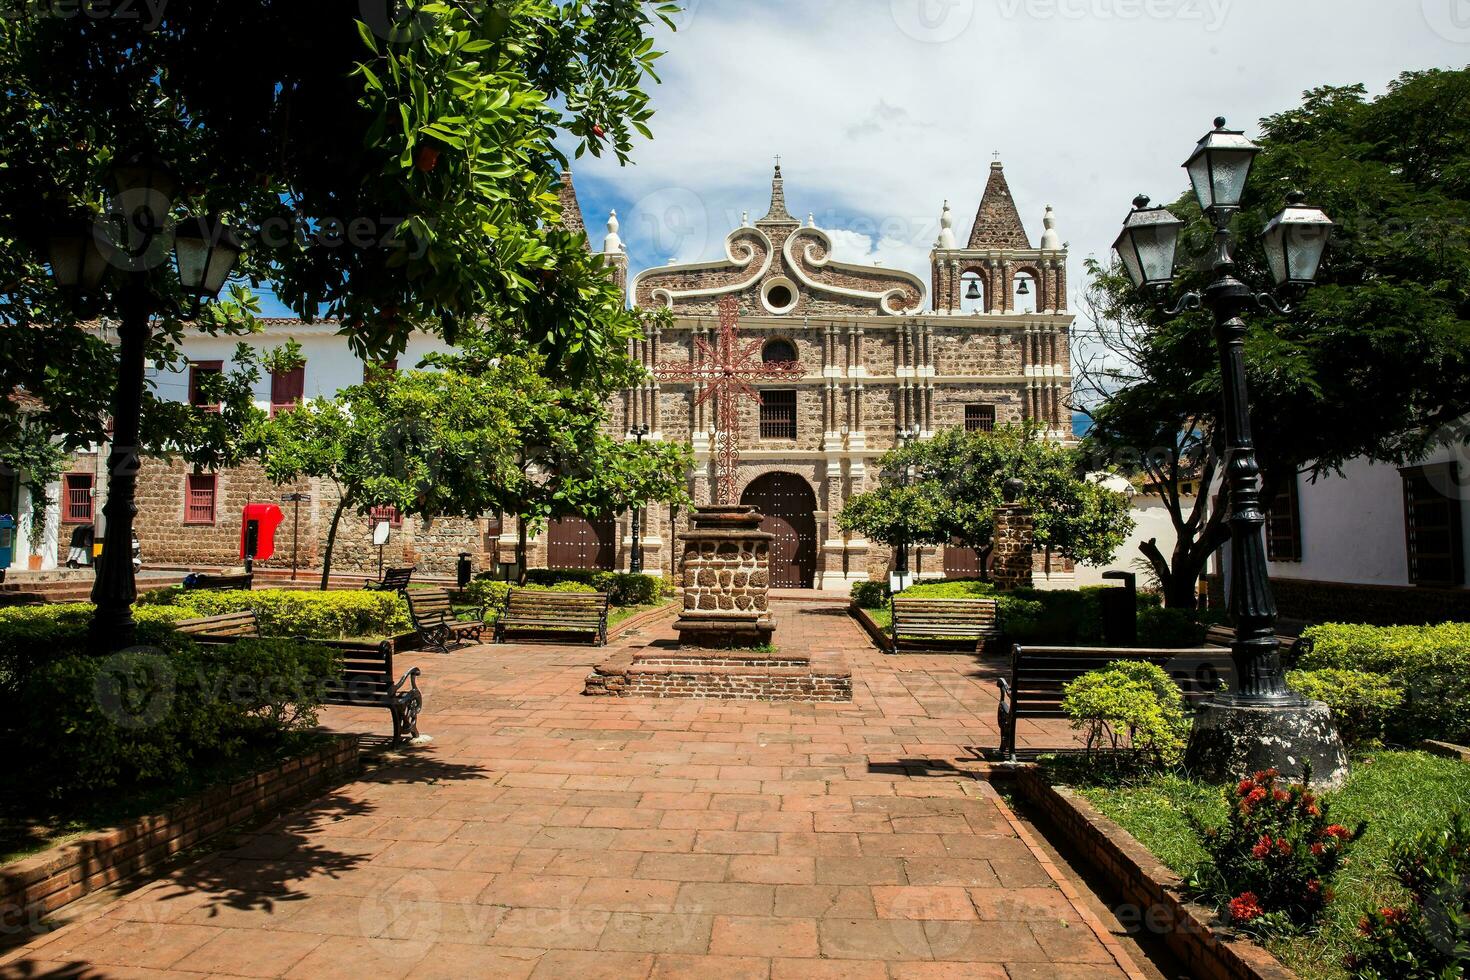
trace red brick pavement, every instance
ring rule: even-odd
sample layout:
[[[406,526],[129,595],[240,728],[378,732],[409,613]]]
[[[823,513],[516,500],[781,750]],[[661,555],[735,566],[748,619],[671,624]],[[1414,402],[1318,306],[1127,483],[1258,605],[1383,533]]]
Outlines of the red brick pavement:
[[[423,667],[427,709],[421,723],[435,740],[374,766],[364,777],[0,960],[2,976],[512,977],[887,978],[1103,978],[1140,974],[986,781],[973,779],[976,746],[995,746],[995,684],[971,657],[883,657],[838,606],[779,602],[777,641],[783,646],[844,653],[854,669],[855,702],[841,705],[585,698],[580,693],[587,668],[605,653],[584,647],[504,646],[404,658]],[[385,713],[331,708],[325,720],[336,729],[383,732]],[[1025,730],[1023,740],[1069,739],[1061,726]],[[667,639],[667,624],[626,644]]]

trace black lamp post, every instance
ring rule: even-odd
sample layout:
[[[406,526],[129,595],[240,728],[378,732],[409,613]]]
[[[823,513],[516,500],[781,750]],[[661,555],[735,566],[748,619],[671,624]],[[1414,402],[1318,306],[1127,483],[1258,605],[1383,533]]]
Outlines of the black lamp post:
[[[102,219],[57,228],[49,238],[49,259],[59,286],[74,294],[93,293],[105,287],[109,269],[117,276],[112,292],[119,316],[119,374],[114,398],[112,443],[108,461],[108,500],[102,511],[106,519],[103,553],[91,596],[96,607],[92,638],[99,651],[120,650],[132,645],[136,631],[131,609],[137,594],[131,558],[146,347],[151,335],[151,317],[163,307],[148,283],[153,270],[167,261],[169,230],[167,226],[176,181],[167,166],[148,156],[138,154],[116,166],[110,213]],[[178,273],[183,291],[198,302],[218,295],[240,255],[240,242],[220,221],[186,222],[173,237]]]
[[[909,542],[905,533],[897,543],[895,565],[890,584],[890,591],[897,593],[911,585],[909,566]],[[895,471],[887,471],[882,475],[891,480],[896,480],[902,488],[907,488],[917,473],[912,465],[906,465]],[[900,447],[909,445],[912,440],[918,437],[920,430],[916,427],[905,427],[898,430],[897,435]]]
[[[1290,311],[1272,292],[1258,292],[1235,277],[1230,222],[1239,205],[1258,147],[1218,118],[1185,165],[1202,209],[1215,227],[1212,282],[1200,293],[1186,293],[1167,314],[1171,316],[1205,307],[1213,314],[1224,396],[1223,414],[1230,513],[1230,611],[1237,633],[1231,650],[1235,676],[1231,689],[1201,706],[1189,746],[1188,763],[1206,777],[1225,778],[1272,767],[1294,776],[1310,763],[1315,779],[1334,785],[1347,775],[1347,759],[1325,705],[1299,697],[1286,687],[1275,630],[1276,609],[1270,586],[1263,532],[1265,518],[1260,495],[1260,471],[1252,438],[1244,363],[1245,313],[1265,309]],[[1293,192],[1286,207],[1269,225],[1263,238],[1268,262],[1279,291],[1300,291],[1313,284],[1333,224],[1321,210],[1303,205],[1303,195]],[[1114,247],[1136,288],[1163,291],[1170,285],[1181,222],[1163,208],[1148,208],[1148,198],[1139,196]]]
[[[641,507],[635,505],[632,510],[631,521],[631,532],[632,542],[631,547],[629,569],[632,574],[641,574],[643,570],[643,552],[641,540]],[[652,430],[645,424],[630,428],[628,434],[641,446],[643,440]]]

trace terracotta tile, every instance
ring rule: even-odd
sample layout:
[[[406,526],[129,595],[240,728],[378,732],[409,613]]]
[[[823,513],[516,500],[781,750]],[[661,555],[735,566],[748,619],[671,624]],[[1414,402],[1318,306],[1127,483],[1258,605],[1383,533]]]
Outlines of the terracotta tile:
[[[555,949],[577,949],[588,950],[596,948],[597,942],[610,917],[609,912],[581,909],[547,909],[513,908],[508,910],[489,942],[492,946],[504,946]]]
[[[700,980],[767,980],[769,973],[769,963],[765,958],[746,956],[720,956],[677,954],[662,954],[657,956],[651,977],[655,980],[689,980],[694,977]]]
[[[745,832],[737,831],[699,831],[694,842],[693,849],[696,853],[714,853],[744,855],[774,855],[777,850],[777,839],[774,833]]]
[[[878,962],[843,961],[814,959],[782,959],[772,960],[771,980],[887,980],[888,972],[884,963]]]
[[[873,890],[862,886],[828,885],[778,885],[775,892],[774,915],[813,918],[876,918],[876,913],[873,898]]]
[[[571,908],[590,879],[578,876],[557,876],[508,872],[497,875],[491,885],[481,892],[479,899],[480,903],[512,907],[547,908]]]
[[[177,969],[205,973],[217,973],[256,977],[270,977],[282,975],[326,940],[324,936],[288,933],[264,933],[257,930],[223,929],[211,940],[172,965]]]
[[[770,885],[726,882],[717,883],[691,882],[682,884],[679,888],[675,910],[682,912],[729,915],[770,915],[772,911],[775,887]]]
[[[933,858],[904,858],[903,863],[909,883],[915,885],[955,885],[982,888],[999,887],[999,880],[989,862],[975,859]]]
[[[675,900],[681,887],[677,882],[630,878],[591,878],[575,901],[578,907],[615,911],[646,912],[667,912],[675,910]]]
[[[543,956],[532,974],[534,980],[624,980],[640,980],[650,975],[654,965],[654,957],[648,954],[607,952],[603,951],[587,952],[554,949]]]
[[[954,886],[912,886],[876,886],[872,890],[877,916],[882,919],[904,919],[973,920],[978,917],[965,888]]]
[[[904,960],[928,958],[930,947],[921,922],[898,920],[846,919],[830,918],[819,921],[821,952],[824,957],[832,959],[881,960]]]
[[[430,951],[430,943],[404,942],[384,939],[332,936],[326,939],[284,975],[302,980],[319,980],[324,977],[339,980],[362,980],[365,976],[401,978],[409,976]]]
[[[570,849],[557,852],[544,869],[545,873],[556,875],[573,875],[616,878],[633,876],[642,856],[639,852],[623,852],[600,850],[588,851]]]
[[[729,856],[708,854],[680,854],[644,853],[633,877],[681,881],[724,881],[727,875],[730,861]]]
[[[865,885],[904,884],[906,880],[902,862],[898,858],[882,857],[816,857],[815,862],[815,883],[820,884]]]
[[[525,980],[530,977],[545,954],[543,950],[502,948],[444,942],[435,944],[431,953],[414,969],[413,980],[464,980],[469,977],[493,977],[497,980]]]
[[[681,913],[654,913],[614,912],[600,938],[597,948],[606,950],[688,953],[703,953],[710,950],[712,916]]]
[[[749,916],[717,916],[714,920],[709,952],[719,955],[740,955],[756,950],[774,957],[816,957],[819,951],[817,926],[815,920]]]
[[[973,888],[969,890],[973,903],[982,919],[1021,919],[1043,921],[1080,921],[1080,915],[1060,890],[1053,888]]]
[[[731,858],[729,873],[729,880],[734,881],[769,884],[808,884],[816,882],[816,858],[797,856],[778,856],[738,855]]]

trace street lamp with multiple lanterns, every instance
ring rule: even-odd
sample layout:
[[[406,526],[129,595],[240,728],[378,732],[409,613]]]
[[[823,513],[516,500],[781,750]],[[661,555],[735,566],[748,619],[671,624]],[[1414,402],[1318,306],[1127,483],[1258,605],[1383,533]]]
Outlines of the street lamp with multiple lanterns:
[[[241,243],[231,229],[215,219],[182,219],[169,227],[176,181],[168,166],[145,153],[128,158],[114,168],[110,210],[103,218],[60,226],[49,236],[49,261],[59,287],[74,296],[111,292],[119,317],[119,373],[114,399],[103,551],[91,597],[97,608],[93,625],[94,643],[102,650],[120,650],[132,645],[136,631],[131,609],[137,593],[130,553],[134,519],[146,348],[152,331],[152,318],[166,307],[148,283],[153,270],[166,262],[171,239],[181,291],[193,300],[193,310],[179,312],[186,317],[197,315],[201,302],[219,296],[241,253]]]
[[[1290,312],[1289,300],[1313,284],[1334,224],[1324,212],[1305,204],[1303,194],[1292,192],[1285,207],[1266,227],[1262,242],[1277,292],[1258,292],[1236,277],[1230,221],[1238,212],[1255,157],[1262,149],[1218,118],[1185,163],[1198,202],[1215,229],[1211,267],[1214,278],[1202,291],[1185,293],[1166,314],[1172,316],[1205,307],[1213,314],[1224,396],[1225,464],[1231,525],[1229,606],[1236,633],[1231,652],[1235,675],[1231,688],[1200,707],[1187,756],[1193,770],[1220,779],[1271,767],[1295,776],[1309,763],[1315,780],[1334,785],[1347,775],[1346,757],[1325,705],[1302,698],[1287,689],[1275,631],[1276,609],[1270,586],[1263,530],[1266,518],[1260,497],[1260,471],[1252,437],[1243,351],[1246,326],[1243,314],[1254,311]],[[1164,293],[1173,281],[1175,253],[1183,223],[1163,207],[1149,207],[1148,197],[1138,197],[1113,248],[1136,289]]]

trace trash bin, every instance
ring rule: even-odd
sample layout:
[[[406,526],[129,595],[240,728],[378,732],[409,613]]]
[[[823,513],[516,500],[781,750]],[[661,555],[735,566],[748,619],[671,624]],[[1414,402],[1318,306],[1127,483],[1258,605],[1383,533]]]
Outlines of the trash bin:
[[[457,577],[458,587],[462,590],[466,588],[470,582],[472,577],[472,571],[471,554],[462,552],[459,555],[457,566]]]
[[[1137,611],[1136,576],[1133,572],[1111,571],[1103,574],[1104,580],[1113,580],[1122,582],[1122,587],[1103,590],[1100,594],[1104,645],[1112,646],[1132,646],[1137,644]]]

